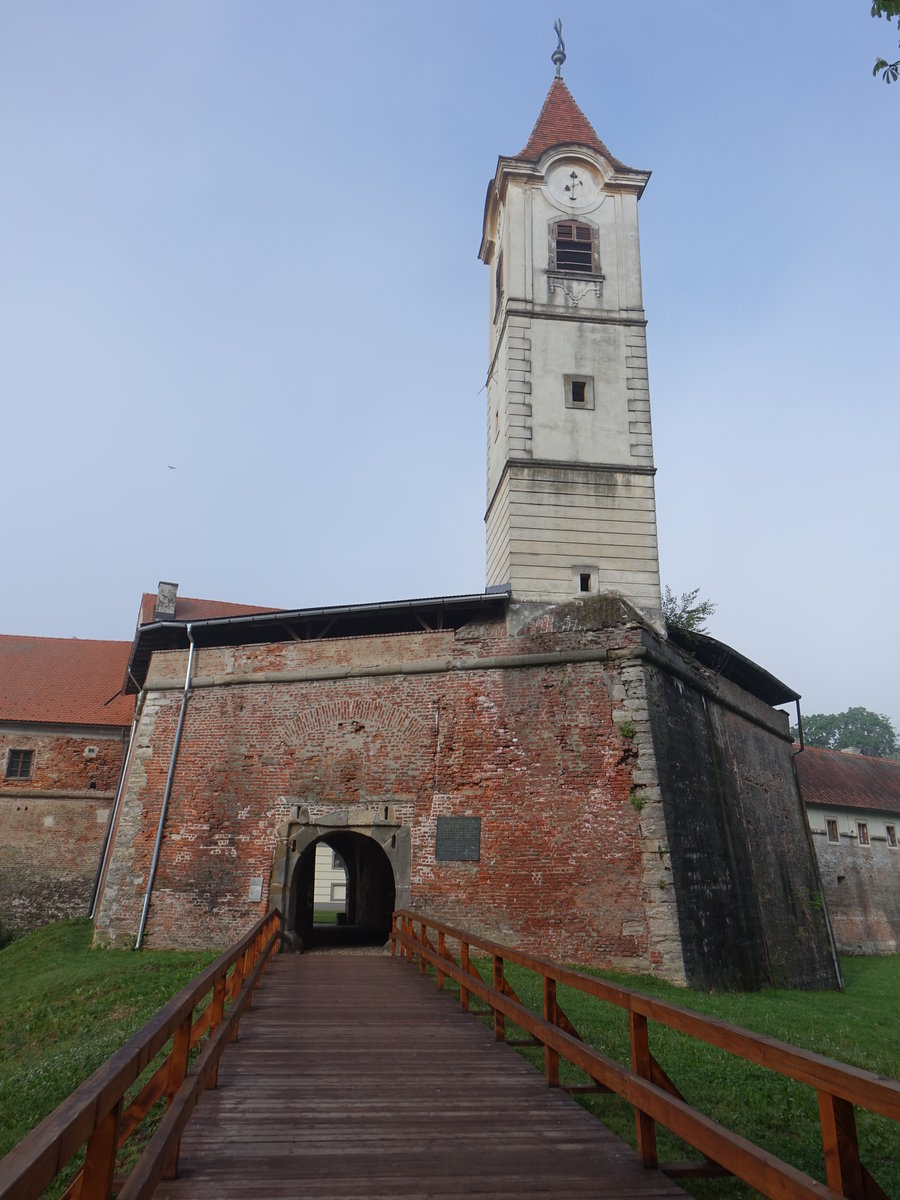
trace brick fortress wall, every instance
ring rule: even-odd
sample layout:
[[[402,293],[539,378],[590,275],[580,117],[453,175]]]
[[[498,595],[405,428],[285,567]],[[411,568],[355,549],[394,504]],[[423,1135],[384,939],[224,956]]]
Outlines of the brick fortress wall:
[[[318,815],[334,810],[384,811],[409,832],[409,906],[478,932],[567,961],[650,972],[687,982],[676,887],[671,886],[665,814],[647,699],[645,641],[653,636],[619,604],[599,599],[546,611],[510,635],[505,624],[470,626],[457,631],[362,637],[198,651],[160,862],[149,911],[146,944],[158,946],[224,945],[268,907],[278,831],[297,804]],[[134,757],[96,923],[96,942],[127,945],[136,935],[178,715],[187,654],[171,651],[154,655]],[[443,816],[481,817],[479,861],[436,861],[436,821]],[[262,898],[251,901],[251,880],[264,878]]]
[[[0,764],[6,764],[9,749],[32,750],[33,768],[29,779],[10,779],[0,776],[0,918],[14,930],[23,931],[66,917],[86,915],[124,751],[123,731],[116,729],[60,729],[21,726],[0,728]]]

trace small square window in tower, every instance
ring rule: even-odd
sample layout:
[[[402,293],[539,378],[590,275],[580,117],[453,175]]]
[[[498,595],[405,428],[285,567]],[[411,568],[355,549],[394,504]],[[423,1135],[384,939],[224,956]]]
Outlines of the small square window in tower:
[[[555,228],[555,265],[557,270],[569,272],[593,273],[593,232],[590,226],[572,222],[558,222]]]
[[[566,408],[577,410],[593,410],[595,406],[594,401],[594,395],[593,378],[588,376],[564,375],[564,395]]]
[[[31,777],[33,757],[33,751],[29,749],[10,749],[7,760],[6,769],[6,779],[27,779]]]

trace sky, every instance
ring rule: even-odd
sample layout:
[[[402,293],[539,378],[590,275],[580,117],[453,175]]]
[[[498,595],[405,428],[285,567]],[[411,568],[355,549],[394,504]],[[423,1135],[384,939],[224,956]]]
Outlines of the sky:
[[[7,533],[0,578],[0,632],[130,640],[141,594],[170,579],[187,595],[291,608],[480,592],[484,588],[485,408],[490,277],[477,258],[485,190],[501,155],[523,148],[552,81],[553,19],[563,16],[568,87],[614,156],[653,173],[640,205],[662,581],[678,594],[696,588],[719,605],[708,630],[801,692],[807,714],[863,705],[900,723],[897,550],[900,89],[871,78],[876,57],[896,57],[898,30],[869,16],[870,0],[759,0],[751,6],[701,0],[619,6],[590,0],[317,4],[269,0],[173,0],[125,5],[116,0],[0,0],[0,495]]]

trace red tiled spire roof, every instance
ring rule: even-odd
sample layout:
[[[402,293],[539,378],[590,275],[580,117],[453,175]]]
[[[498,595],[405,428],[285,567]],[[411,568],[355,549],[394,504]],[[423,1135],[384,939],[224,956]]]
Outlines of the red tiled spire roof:
[[[0,635],[0,721],[77,725],[128,726],[134,711],[134,698],[120,694],[131,647],[130,642]]]
[[[573,98],[562,78],[557,77],[553,81],[526,147],[515,158],[533,163],[547,150],[555,145],[573,143],[587,146],[601,153],[613,166],[627,170],[625,166],[611,154]]]

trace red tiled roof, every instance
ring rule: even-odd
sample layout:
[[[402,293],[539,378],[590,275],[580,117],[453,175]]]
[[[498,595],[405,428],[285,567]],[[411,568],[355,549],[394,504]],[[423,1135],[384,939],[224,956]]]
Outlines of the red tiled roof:
[[[515,157],[519,160],[536,162],[547,149],[559,144],[575,143],[593,148],[599,152],[616,168],[629,169],[611,154],[573,98],[562,78],[555,78],[551,86],[528,142],[524,149]]]
[[[276,612],[282,610],[268,606],[258,606],[237,604],[228,602],[199,599],[178,596],[176,600],[175,617],[166,619],[182,622],[250,615],[258,613]],[[154,611],[157,600],[156,593],[146,593],[142,595],[139,624],[151,624],[154,620]]]
[[[900,813],[900,761],[860,755],[825,749],[807,747],[795,760],[803,798],[806,804],[838,808],[864,809]]]
[[[131,647],[129,642],[0,635],[0,721],[52,724],[129,726],[134,710],[134,698],[120,694]]]

